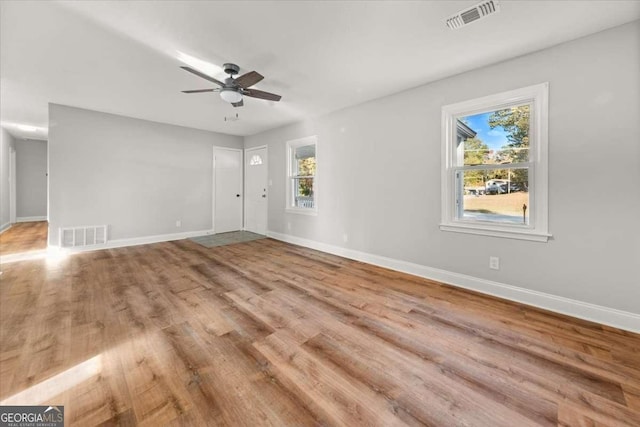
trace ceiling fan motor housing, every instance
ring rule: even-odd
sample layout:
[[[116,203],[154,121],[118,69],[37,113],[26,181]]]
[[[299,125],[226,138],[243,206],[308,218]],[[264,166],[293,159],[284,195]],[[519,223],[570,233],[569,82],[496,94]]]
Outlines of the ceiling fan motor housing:
[[[236,64],[229,63],[225,63],[224,65],[223,63],[223,69],[225,73],[233,76],[234,75],[238,74],[240,69]]]

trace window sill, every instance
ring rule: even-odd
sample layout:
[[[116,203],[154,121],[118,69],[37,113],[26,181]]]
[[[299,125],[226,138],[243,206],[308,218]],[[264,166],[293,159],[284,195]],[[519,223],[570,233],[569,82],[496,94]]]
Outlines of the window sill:
[[[318,212],[317,213],[317,208],[296,208],[289,207],[285,208],[285,213],[291,213],[304,215],[313,216],[317,216]]]
[[[500,228],[496,228],[484,226],[453,224],[444,224],[440,224],[440,230],[444,231],[471,234],[495,237],[541,242],[547,242],[551,235],[547,233],[540,232],[533,230],[523,230]]]

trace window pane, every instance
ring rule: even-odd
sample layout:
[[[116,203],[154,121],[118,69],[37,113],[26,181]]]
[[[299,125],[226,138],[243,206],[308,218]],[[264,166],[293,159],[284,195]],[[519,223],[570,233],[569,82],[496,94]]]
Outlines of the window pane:
[[[517,169],[468,170],[459,172],[460,179],[462,179],[463,186],[459,185],[458,200],[461,204],[458,215],[458,219],[496,222],[528,225],[530,205],[528,189],[529,185],[528,168],[516,168]]]
[[[263,163],[261,156],[257,154],[256,154],[252,156],[250,160],[250,166],[260,165],[264,164]]]
[[[314,191],[313,187],[314,183],[314,178],[293,178],[294,200],[294,206],[304,208],[314,208]]]
[[[501,164],[528,162],[529,154],[530,105],[525,104],[479,114],[460,117],[456,120],[457,138],[456,160],[455,164],[459,166]]]
[[[316,147],[314,143],[310,145],[302,146],[294,148],[294,159],[295,163],[294,167],[296,175],[301,176],[315,176],[316,166],[316,157],[315,151]]]

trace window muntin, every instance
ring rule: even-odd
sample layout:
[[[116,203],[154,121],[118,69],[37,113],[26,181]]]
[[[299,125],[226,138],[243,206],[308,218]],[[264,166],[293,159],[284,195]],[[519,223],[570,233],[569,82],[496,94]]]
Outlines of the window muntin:
[[[533,86],[443,107],[442,230],[544,241],[548,239],[547,222],[547,107],[548,83]]]
[[[317,208],[316,197],[316,173],[317,169],[316,142],[316,137],[312,137],[299,140],[291,141],[287,144],[288,148],[288,157],[289,167],[288,186],[287,209],[299,211],[315,212]]]

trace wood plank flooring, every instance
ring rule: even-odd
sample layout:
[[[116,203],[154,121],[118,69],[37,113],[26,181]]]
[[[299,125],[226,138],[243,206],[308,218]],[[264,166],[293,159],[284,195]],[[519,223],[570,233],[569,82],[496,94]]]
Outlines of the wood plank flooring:
[[[48,226],[48,221],[37,221],[33,222],[15,223],[10,228],[0,235],[0,255],[12,254],[45,249],[47,248]]]
[[[65,259],[28,261],[3,265],[0,290],[0,404],[64,404],[68,425],[360,426],[640,426],[640,335],[630,333],[513,303],[269,239],[207,249],[189,240],[79,254]]]

